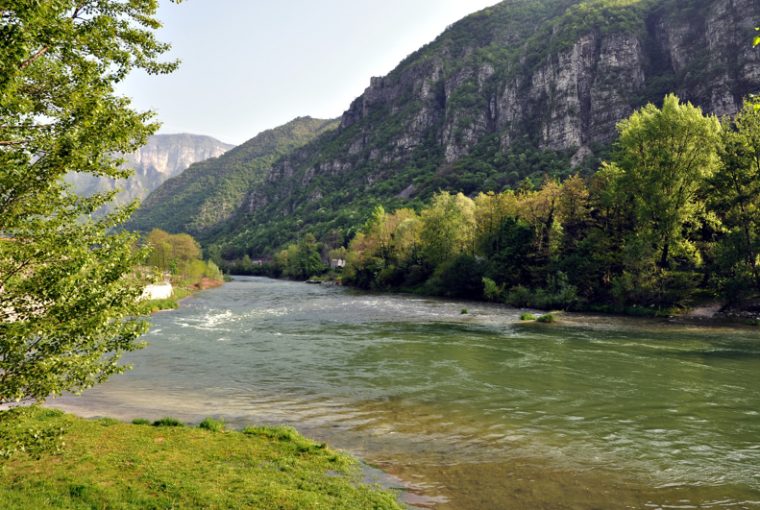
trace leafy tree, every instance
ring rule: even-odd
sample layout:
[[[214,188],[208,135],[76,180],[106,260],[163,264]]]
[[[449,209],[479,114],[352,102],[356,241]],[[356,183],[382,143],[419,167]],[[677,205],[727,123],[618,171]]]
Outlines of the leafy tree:
[[[149,121],[152,114],[133,111],[127,98],[117,96],[113,87],[137,67],[151,73],[171,72],[177,64],[158,61],[168,47],[155,39],[157,0],[58,0],[3,2],[0,13],[0,217],[0,404],[27,399],[39,401],[64,391],[81,391],[124,369],[117,364],[121,353],[139,347],[138,338],[145,330],[145,322],[134,318],[135,302],[141,288],[131,274],[142,253],[133,249],[136,239],[128,233],[108,233],[128,216],[129,209],[95,220],[91,214],[111,198],[108,194],[84,198],[73,195],[61,181],[69,171],[116,178],[126,176],[114,154],[131,152],[143,144],[157,126]]]
[[[452,195],[448,193],[438,193],[433,198],[431,205],[422,212],[421,216],[423,224],[421,234],[423,257],[428,264],[437,265],[460,254],[473,254],[474,248],[475,207],[473,201],[462,194]]]
[[[292,244],[277,254],[275,258],[275,263],[282,271],[283,275],[289,278],[304,280],[312,276],[319,275],[325,271],[326,267],[321,258],[319,245],[313,234],[306,234],[302,240],[297,244]]]
[[[657,257],[657,266],[668,269],[674,248],[688,241],[685,237],[686,228],[704,206],[700,191],[705,182],[719,167],[718,151],[721,127],[717,118],[703,116],[701,109],[690,104],[682,104],[675,95],[667,95],[661,109],[649,104],[619,124],[620,137],[616,162],[624,172],[621,185],[625,195],[619,199],[629,204],[636,223],[637,237],[646,237]]]
[[[717,213],[726,230],[719,246],[719,272],[730,281],[724,282],[730,290],[731,297],[739,297],[735,294],[742,287],[750,286],[760,292],[760,261],[757,257],[760,253],[760,112],[749,101],[732,122],[728,121],[723,132],[723,147],[721,153],[722,167],[711,180],[711,209]]]

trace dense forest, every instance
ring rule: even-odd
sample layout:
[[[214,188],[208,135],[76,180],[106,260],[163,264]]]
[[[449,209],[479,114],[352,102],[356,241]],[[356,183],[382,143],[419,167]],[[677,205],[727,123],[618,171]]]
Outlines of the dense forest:
[[[416,291],[427,294],[499,301],[514,305],[547,308],[611,310],[643,314],[670,313],[673,308],[688,305],[695,299],[721,297],[732,303],[746,299],[760,290],[760,110],[749,102],[733,120],[704,115],[700,109],[670,94],[660,108],[650,104],[618,124],[619,136],[611,157],[592,177],[572,176],[562,181],[548,176],[537,189],[528,180],[515,190],[481,193],[472,198],[460,193],[439,192],[421,209],[402,208],[388,213],[380,206],[345,247],[332,238],[319,241],[310,234],[278,253],[269,265],[252,269],[249,261],[230,266],[234,270],[256,270],[301,279],[326,272],[325,259],[345,259],[346,266],[340,277],[344,283],[367,289]]]

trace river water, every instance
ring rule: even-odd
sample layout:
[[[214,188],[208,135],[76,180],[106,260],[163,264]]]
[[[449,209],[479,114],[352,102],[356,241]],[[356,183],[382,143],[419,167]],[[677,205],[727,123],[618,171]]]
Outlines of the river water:
[[[345,289],[255,278],[242,278],[184,301],[179,310],[153,316],[148,348],[127,356],[135,369],[87,392],[83,397],[64,397],[51,404],[85,415],[104,415],[124,418],[173,416],[195,422],[207,416],[221,417],[232,424],[290,424],[307,434],[358,455],[408,489],[403,499],[410,505],[445,510],[495,509],[760,508],[760,332],[752,328],[707,327],[648,320],[567,314],[556,324],[520,323],[518,310],[494,305],[454,302],[406,296],[364,294]]]

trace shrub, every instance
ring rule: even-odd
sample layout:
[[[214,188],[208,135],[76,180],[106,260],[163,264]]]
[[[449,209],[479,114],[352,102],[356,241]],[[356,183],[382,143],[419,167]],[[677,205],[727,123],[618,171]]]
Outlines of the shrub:
[[[137,419],[133,419],[131,423],[134,425],[138,425],[142,426],[151,424],[150,420],[143,418],[135,418]]]
[[[549,313],[539,317],[536,322],[545,323],[551,323],[555,322],[555,317],[553,314]]]
[[[484,276],[482,280],[484,288],[484,296],[487,300],[492,301],[499,301],[503,298],[504,290],[504,285],[499,285],[492,279]]]
[[[509,291],[506,301],[509,305],[520,307],[526,306],[530,306],[533,296],[531,290],[523,286],[516,286]]]
[[[159,420],[155,421],[151,424],[155,427],[179,427],[184,426],[182,422],[175,418],[169,417],[165,417]]]
[[[523,321],[535,321],[537,318],[534,314],[527,312],[520,314],[520,320]]]
[[[224,432],[225,425],[223,421],[210,418],[206,418],[199,424],[199,428],[213,432]]]

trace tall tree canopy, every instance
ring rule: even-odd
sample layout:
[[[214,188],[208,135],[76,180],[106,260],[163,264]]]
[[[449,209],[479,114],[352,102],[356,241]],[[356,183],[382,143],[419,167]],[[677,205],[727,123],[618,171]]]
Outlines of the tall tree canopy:
[[[157,127],[149,113],[133,110],[128,99],[115,93],[114,87],[136,68],[152,73],[170,73],[178,63],[158,60],[169,47],[155,39],[157,0],[18,0],[0,5],[0,403],[29,399],[40,400],[66,390],[80,391],[121,370],[117,362],[122,352],[136,348],[146,323],[134,318],[134,303],[141,291],[132,271],[141,254],[133,249],[135,241],[129,233],[109,234],[131,212],[127,210],[96,220],[90,214],[111,198],[110,193],[81,199],[67,189],[61,178],[70,171],[102,176],[125,177],[117,154],[130,152],[141,146]]]

